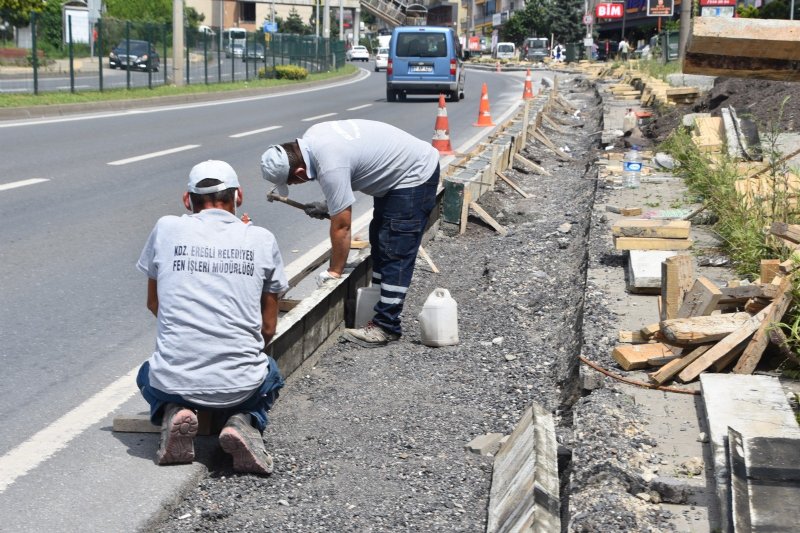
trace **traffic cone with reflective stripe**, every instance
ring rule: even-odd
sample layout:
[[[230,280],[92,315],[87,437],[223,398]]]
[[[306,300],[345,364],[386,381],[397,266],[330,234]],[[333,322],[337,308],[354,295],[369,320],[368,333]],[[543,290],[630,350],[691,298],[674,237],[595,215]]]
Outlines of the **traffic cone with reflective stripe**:
[[[527,100],[534,99],[534,96],[532,88],[532,83],[530,70],[528,68],[526,75],[524,86],[523,97],[522,95],[523,100]]]
[[[435,123],[432,145],[443,155],[450,155],[454,154],[451,145],[449,135],[449,126],[445,104],[445,99],[444,94],[440,94],[437,115]]]
[[[488,91],[486,83],[483,83],[479,109],[478,121],[472,125],[479,127],[496,126],[492,121],[490,114],[490,109],[488,97]]]

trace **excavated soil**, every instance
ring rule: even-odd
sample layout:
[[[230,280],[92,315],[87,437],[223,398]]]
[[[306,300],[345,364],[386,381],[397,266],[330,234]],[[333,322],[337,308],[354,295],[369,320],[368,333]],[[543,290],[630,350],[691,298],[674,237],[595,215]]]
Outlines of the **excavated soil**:
[[[209,473],[149,530],[161,532],[298,531],[421,531],[472,532],[485,530],[493,458],[466,452],[465,445],[480,434],[510,433],[526,408],[534,401],[555,414],[561,471],[563,529],[573,531],[669,531],[668,514],[633,497],[631,480],[642,459],[636,449],[650,438],[630,421],[637,417],[636,407],[614,390],[597,391],[581,399],[577,355],[582,351],[584,321],[612,322],[613,314],[596,297],[585,310],[586,270],[591,243],[592,207],[598,192],[596,131],[601,130],[600,101],[594,87],[579,78],[565,78],[560,82],[561,93],[578,111],[558,114],[565,127],[545,129],[556,145],[567,148],[575,159],[562,162],[540,145],[528,144],[522,155],[546,168],[551,175],[539,175],[516,168],[505,173],[532,196],[526,200],[500,180],[479,202],[509,233],[502,237],[477,218],[471,218],[464,236],[445,222],[426,248],[441,272],[434,275],[425,262],[418,261],[404,313],[404,335],[398,343],[370,350],[336,340],[290,378],[272,412],[264,440],[275,459],[275,473],[265,478],[233,473],[229,459],[219,451],[208,464]],[[437,287],[446,288],[458,303],[460,345],[432,349],[421,344],[417,316],[425,299]],[[581,449],[582,464],[571,464],[571,449]],[[580,404],[580,429],[572,410]]]
[[[720,77],[716,79],[713,89],[692,105],[679,105],[666,110],[650,124],[645,133],[656,142],[661,142],[677,127],[681,124],[681,119],[685,114],[695,112],[707,112],[719,117],[721,108],[732,106],[739,116],[752,119],[761,131],[776,129],[780,132],[800,131],[800,83]]]

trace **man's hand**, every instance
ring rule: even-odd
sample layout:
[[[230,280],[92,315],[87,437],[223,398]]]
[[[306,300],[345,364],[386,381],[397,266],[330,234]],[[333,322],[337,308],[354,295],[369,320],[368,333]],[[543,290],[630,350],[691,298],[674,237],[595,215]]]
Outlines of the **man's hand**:
[[[316,279],[318,287],[322,287],[326,285],[326,283],[332,280],[338,280],[341,276],[337,274],[331,272],[326,270],[318,274]]]
[[[304,211],[309,217],[320,219],[324,219],[328,217],[328,207],[326,201],[322,201],[318,202],[312,202],[306,205]]]

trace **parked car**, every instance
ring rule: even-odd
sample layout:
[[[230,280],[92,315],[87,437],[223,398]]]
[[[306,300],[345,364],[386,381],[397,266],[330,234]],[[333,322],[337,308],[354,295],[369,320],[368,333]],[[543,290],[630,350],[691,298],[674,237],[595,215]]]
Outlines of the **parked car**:
[[[264,61],[266,53],[264,46],[258,43],[254,43],[246,46],[244,54],[242,58],[242,62],[249,61]]]
[[[466,73],[462,63],[468,54],[463,51],[461,45],[452,28],[429,26],[403,26],[394,28],[390,46],[390,50],[386,81],[387,101],[404,100],[408,94],[446,94],[451,102],[457,102],[463,97]]]
[[[549,42],[547,38],[539,38],[534,37],[526,39],[522,46],[521,59],[536,62],[541,62],[550,55],[549,46]]]
[[[244,53],[244,45],[239,43],[233,43],[226,48],[226,57],[243,57]]]
[[[382,69],[386,70],[388,65],[389,51],[389,47],[385,48],[378,48],[375,58],[375,65],[374,70],[377,72]]]
[[[135,40],[125,40],[113,48],[109,55],[109,65],[111,69],[122,68],[132,68],[144,71],[158,71],[160,67],[160,58],[153,45],[149,41]]]
[[[514,43],[508,42],[501,42],[497,44],[494,54],[495,59],[514,59],[516,50]]]
[[[357,45],[347,50],[346,55],[346,60],[351,61],[361,60],[362,61],[368,61],[370,57],[369,52],[365,46]]]

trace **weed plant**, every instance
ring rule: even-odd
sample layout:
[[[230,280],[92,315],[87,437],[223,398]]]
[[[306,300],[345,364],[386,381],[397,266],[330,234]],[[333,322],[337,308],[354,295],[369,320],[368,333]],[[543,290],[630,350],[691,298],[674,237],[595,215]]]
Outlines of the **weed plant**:
[[[735,162],[723,152],[712,157],[701,152],[692,140],[690,132],[683,128],[678,129],[658,148],[671,154],[680,165],[674,171],[684,179],[691,196],[713,212],[717,220],[713,228],[723,242],[723,249],[731,259],[737,273],[753,280],[759,276],[761,259],[779,259],[783,261],[796,252],[768,234],[772,222],[800,223],[800,212],[798,208],[798,169],[787,168],[777,147],[778,133],[778,120],[763,129],[762,144],[766,169],[759,177],[763,187],[755,188],[755,180],[749,180],[749,199],[737,192],[736,182],[752,175],[739,170]],[[792,289],[792,304],[783,318],[783,322],[775,325],[781,329],[786,337],[784,349],[793,354],[800,353],[800,278],[796,275]],[[786,356],[781,366],[785,376],[800,378],[800,367],[796,356]]]

